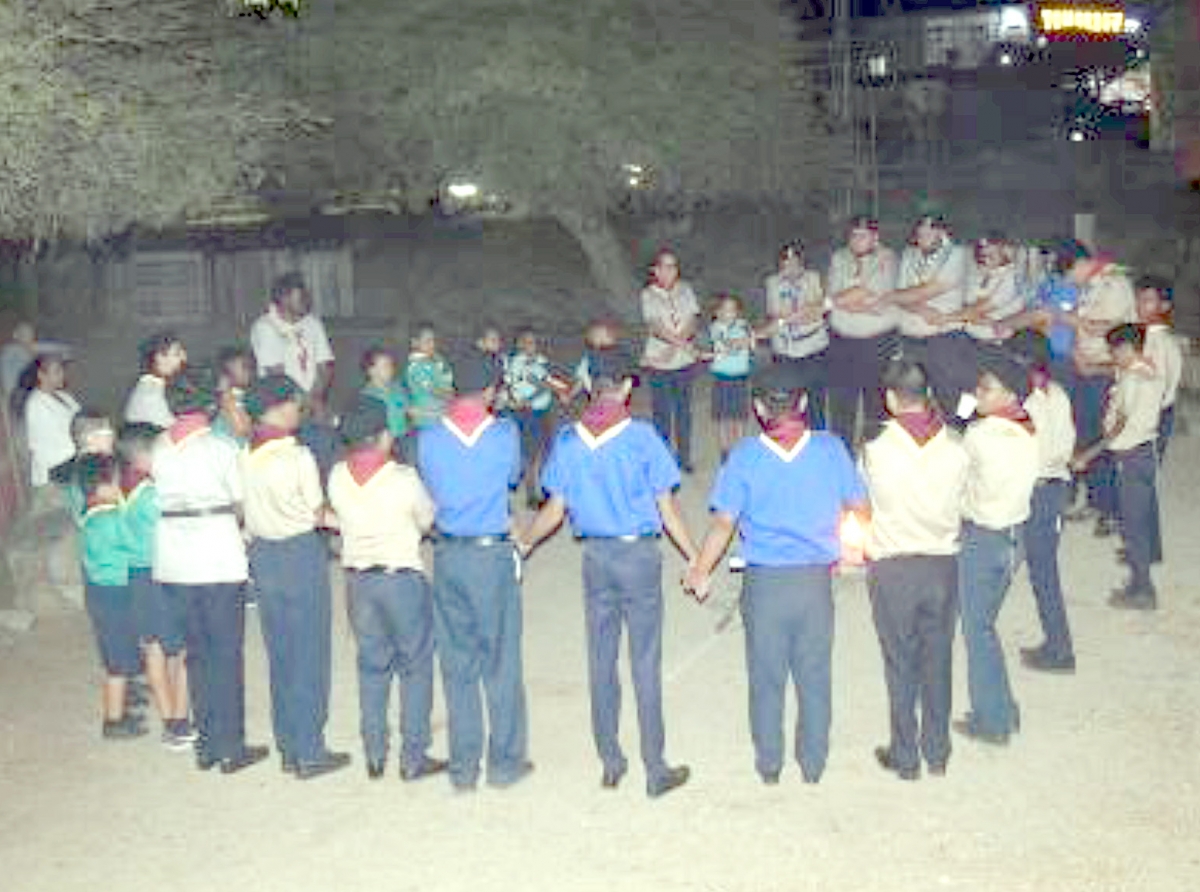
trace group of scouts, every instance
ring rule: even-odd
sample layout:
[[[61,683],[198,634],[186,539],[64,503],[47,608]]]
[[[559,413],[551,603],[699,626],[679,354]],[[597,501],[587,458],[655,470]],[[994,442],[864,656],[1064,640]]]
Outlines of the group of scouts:
[[[567,519],[581,545],[592,728],[604,788],[618,787],[628,768],[619,737],[618,649],[627,631],[647,794],[658,797],[688,782],[689,769],[666,760],[661,677],[663,533],[687,561],[684,588],[702,602],[730,542],[738,535],[755,767],[765,783],[777,784],[785,761],[783,710],[789,679],[801,701],[795,753],[804,781],[816,783],[826,767],[831,710],[832,580],[848,515],[866,532],[868,582],[891,703],[891,740],[875,752],[881,766],[906,779],[944,772],[950,753],[951,651],[958,616],[967,649],[971,708],[956,728],[978,742],[1005,744],[1021,723],[994,625],[1021,553],[1027,561],[1047,640],[1021,655],[1030,668],[1071,672],[1075,661],[1058,574],[1057,541],[1072,479],[1102,466],[1115,500],[1131,581],[1112,598],[1115,607],[1154,607],[1150,566],[1161,558],[1155,480],[1165,444],[1180,360],[1169,330],[1170,288],[1148,279],[1135,292],[1114,265],[1079,248],[1046,302],[994,319],[966,353],[961,336],[970,307],[938,305],[961,282],[944,272],[956,249],[942,220],[924,218],[917,225],[910,285],[898,290],[872,220],[854,221],[821,314],[796,310],[832,325],[829,350],[861,351],[862,438],[819,430],[824,413],[801,363],[777,361],[741,379],[742,399],[762,430],[756,437],[726,436],[710,500],[711,526],[703,540],[691,537],[675,499],[684,459],[677,434],[630,415],[631,390],[669,350],[694,350],[666,282],[667,315],[652,332],[639,370],[607,322],[591,326],[574,382],[556,381],[530,332],[505,363],[489,330],[454,368],[439,354],[432,326],[417,326],[402,389],[390,353],[370,350],[361,363],[367,384],[335,428],[318,435],[320,360],[305,353],[271,364],[256,381],[244,354],[223,355],[220,376],[189,366],[176,338],[154,341],[117,441],[103,419],[80,412],[73,423],[79,454],[58,473],[78,504],[88,606],[105,666],[105,737],[139,736],[146,729],[128,707],[127,680],[144,670],[169,746],[195,749],[198,767],[232,773],[266,759],[269,750],[245,743],[242,657],[245,593],[253,589],[268,653],[274,738],[283,770],[305,780],[341,769],[351,760],[324,743],[330,684],[329,536],[337,533],[358,657],[361,728],[368,777],[383,778],[389,749],[387,712],[393,676],[401,687],[399,774],[406,781],[446,772],[455,790],[512,786],[532,772],[522,660],[521,563]],[[434,651],[441,668],[448,723],[449,759],[430,756]],[[1100,435],[1077,450],[1078,403],[1098,387],[1089,375],[1103,379]],[[279,284],[273,308],[292,326],[306,318],[303,282]],[[912,314],[933,332],[850,334],[838,314],[871,327]],[[512,515],[510,495],[524,478],[537,513],[524,525]],[[555,430],[548,408],[556,397],[578,403]],[[713,325],[736,326],[739,307],[723,299]],[[420,555],[426,537],[433,543],[432,583]],[[750,330],[731,339],[736,351],[760,335]],[[539,370],[512,375],[513,359]],[[718,346],[705,359],[730,359]]]

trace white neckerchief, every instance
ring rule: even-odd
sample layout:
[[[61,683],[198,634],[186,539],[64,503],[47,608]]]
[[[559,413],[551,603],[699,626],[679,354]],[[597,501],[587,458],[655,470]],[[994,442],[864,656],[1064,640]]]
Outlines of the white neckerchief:
[[[465,447],[470,448],[475,446],[483,434],[494,422],[494,416],[490,415],[482,421],[472,434],[468,435],[462,431],[447,417],[443,416],[441,420],[446,427]]]
[[[629,425],[632,419],[626,418],[606,430],[598,436],[593,435],[581,422],[577,422],[575,426],[578,435],[590,451],[595,451],[621,434]]]
[[[785,462],[789,463],[797,457],[807,444],[811,437],[811,431],[806,431],[790,450],[786,450],[775,441],[764,433],[759,434],[759,439],[768,449]]]

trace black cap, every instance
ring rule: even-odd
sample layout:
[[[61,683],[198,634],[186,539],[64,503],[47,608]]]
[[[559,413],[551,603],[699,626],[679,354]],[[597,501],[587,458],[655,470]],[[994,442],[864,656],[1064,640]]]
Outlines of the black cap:
[[[285,374],[277,373],[265,376],[254,383],[246,397],[246,409],[255,420],[274,407],[289,402],[298,402],[302,400],[303,392],[297,384]]]
[[[373,441],[388,428],[387,409],[383,401],[370,396],[362,395],[341,420],[339,430],[344,440],[351,445]]]
[[[458,392],[464,394],[478,393],[499,383],[499,367],[494,358],[486,355],[479,351],[471,351],[460,359],[453,367],[455,387]]]

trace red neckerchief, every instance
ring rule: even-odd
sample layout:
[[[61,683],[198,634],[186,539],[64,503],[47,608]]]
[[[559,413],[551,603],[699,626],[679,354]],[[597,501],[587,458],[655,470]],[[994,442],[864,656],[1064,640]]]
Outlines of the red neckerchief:
[[[894,416],[897,422],[919,446],[924,446],[938,434],[945,425],[938,411],[930,406],[923,409],[899,413]]]
[[[780,416],[763,425],[765,434],[785,450],[790,451],[800,440],[808,430],[807,422],[803,414],[796,412],[791,412]]]
[[[1035,368],[1029,372],[1029,378],[1031,386],[1035,389],[1043,392],[1047,390],[1052,379],[1048,370],[1040,368]]]
[[[373,445],[355,447],[349,453],[346,459],[347,467],[356,484],[363,486],[380,470],[391,460],[388,452]]]
[[[583,411],[580,418],[580,422],[587,431],[594,437],[598,437],[606,431],[630,417],[629,407],[624,400],[611,398],[599,398],[590,402]]]
[[[293,436],[292,432],[275,426],[265,425],[256,425],[252,433],[250,447],[252,451],[269,442]]]
[[[207,427],[210,423],[207,415],[203,413],[188,413],[178,417],[168,430],[168,435],[172,443],[178,443],[192,434]]]
[[[1030,417],[1023,407],[1018,404],[1011,404],[1002,407],[991,413],[992,416],[1006,419],[1022,426],[1031,434],[1035,434],[1035,427]]]
[[[133,492],[141,482],[149,479],[149,475],[130,466],[122,467],[120,485],[123,493],[127,496]]]
[[[475,432],[491,415],[481,396],[474,395],[459,396],[451,400],[445,410],[445,416],[466,437],[472,436]]]

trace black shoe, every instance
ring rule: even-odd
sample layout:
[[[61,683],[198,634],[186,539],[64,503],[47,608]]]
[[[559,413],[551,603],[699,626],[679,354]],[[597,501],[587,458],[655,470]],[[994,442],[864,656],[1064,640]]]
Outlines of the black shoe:
[[[295,759],[287,754],[280,752],[280,762],[282,772],[286,774],[294,774],[297,770],[297,763]]]
[[[1110,606],[1119,609],[1150,611],[1157,609],[1156,594],[1152,591],[1130,591],[1122,589],[1114,592],[1107,602]]]
[[[121,719],[104,721],[102,727],[102,737],[107,740],[123,740],[137,738],[145,735],[147,730],[141,718],[125,714]]]
[[[420,764],[413,766],[402,766],[400,773],[401,779],[406,782],[412,782],[444,772],[448,767],[448,761],[425,756]]]
[[[941,763],[932,763],[928,765],[928,774],[932,777],[944,777],[947,770],[947,764],[943,762]]]
[[[1070,522],[1075,522],[1088,520],[1101,517],[1098,509],[1090,505],[1085,505],[1066,511],[1063,515],[1064,520]]]
[[[1037,671],[1050,673],[1065,674],[1074,673],[1076,666],[1074,654],[1057,654],[1044,645],[1036,648],[1022,648],[1020,652],[1022,662],[1027,668]]]
[[[295,775],[298,779],[307,780],[332,773],[348,766],[351,761],[351,756],[347,753],[325,751],[312,760],[298,760]]]
[[[267,746],[243,746],[240,752],[234,756],[222,759],[220,763],[220,769],[223,774],[232,774],[265,760],[271,752]]]
[[[367,775],[370,780],[379,780],[383,778],[385,771],[385,765],[382,761],[376,762],[368,760],[366,764]]]
[[[605,767],[602,774],[601,785],[603,789],[616,789],[620,784],[627,770],[627,766],[621,765],[622,766]]]
[[[778,769],[774,771],[760,772],[760,776],[764,784],[770,786],[779,785],[781,773]]]
[[[1003,733],[985,732],[979,729],[970,718],[955,719],[951,724],[955,731],[977,742],[1000,746],[1005,746],[1009,743],[1010,735],[1007,731]]]
[[[894,761],[890,748],[881,746],[874,750],[875,758],[881,767],[896,774],[901,780],[912,781],[918,780],[920,776],[920,770],[919,766],[903,768]]]
[[[663,776],[647,783],[647,795],[652,798],[658,798],[686,784],[690,777],[690,770],[687,765],[668,768]]]

